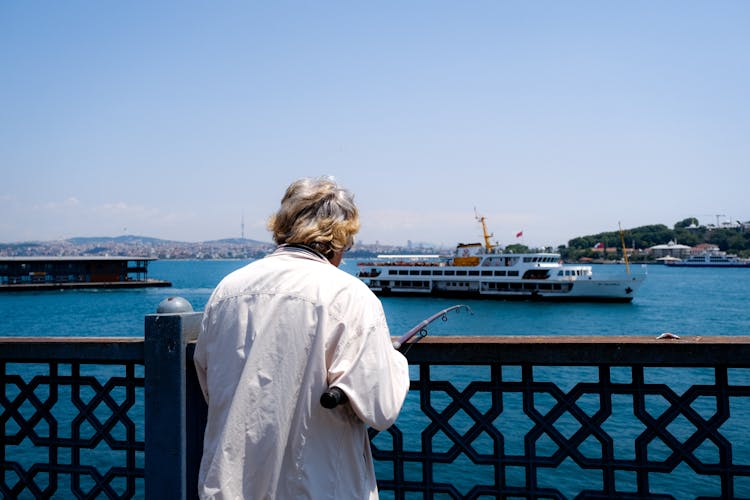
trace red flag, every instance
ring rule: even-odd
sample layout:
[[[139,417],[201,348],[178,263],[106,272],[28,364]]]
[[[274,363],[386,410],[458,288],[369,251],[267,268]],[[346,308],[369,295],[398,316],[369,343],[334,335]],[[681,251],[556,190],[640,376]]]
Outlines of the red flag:
[[[602,249],[604,248],[604,244],[601,242],[599,242],[592,248],[597,249]]]
[[[522,236],[523,235],[523,231],[521,231],[517,233],[516,236],[518,238]]]

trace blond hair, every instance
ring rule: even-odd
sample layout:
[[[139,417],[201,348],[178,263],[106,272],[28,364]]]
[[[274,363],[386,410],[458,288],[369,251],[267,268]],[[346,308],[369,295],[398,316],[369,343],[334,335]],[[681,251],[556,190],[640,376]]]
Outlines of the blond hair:
[[[353,194],[339,185],[330,177],[304,178],[294,181],[287,189],[282,199],[280,209],[268,220],[268,228],[272,232],[274,241],[278,244],[299,244],[309,246],[330,259],[335,253],[348,250],[354,243],[354,235],[359,231],[360,225],[358,210],[353,200]]]

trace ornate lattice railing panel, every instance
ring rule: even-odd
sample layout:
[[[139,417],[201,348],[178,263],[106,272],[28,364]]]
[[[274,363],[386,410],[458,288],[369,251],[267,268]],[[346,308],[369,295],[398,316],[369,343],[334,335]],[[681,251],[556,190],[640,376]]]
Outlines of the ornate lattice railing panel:
[[[579,337],[579,356],[564,352],[569,346],[534,344],[537,362],[523,362],[531,343],[527,340],[514,344],[510,340],[474,346],[479,350],[472,354],[465,344],[452,354],[457,364],[448,364],[452,353],[444,343],[415,346],[411,352],[412,388],[395,427],[371,437],[382,498],[750,498],[750,435],[746,428],[750,411],[750,359],[724,354],[711,360],[711,352],[690,359],[673,352],[664,357],[661,345],[648,342],[629,355],[612,340],[610,346],[592,346]],[[565,363],[551,365],[549,359],[556,357]]]
[[[381,498],[750,498],[750,337],[717,337],[660,341],[634,337],[428,337],[409,349],[412,387],[396,426],[372,437]],[[9,498],[129,498],[193,498],[206,408],[192,370],[191,351],[177,347],[197,335],[200,313],[188,315],[150,315],[146,322],[146,338],[4,339],[0,343],[0,460],[3,470],[0,495]]]
[[[96,359],[86,359],[86,353],[91,353],[92,344],[87,344],[80,354],[83,359],[51,360],[59,356],[40,343],[34,357],[48,360],[10,361],[0,360],[0,459],[3,475],[0,485],[0,496],[6,498],[143,498],[144,487],[144,363],[126,359],[119,361],[108,359],[107,352],[111,347],[103,344]]]

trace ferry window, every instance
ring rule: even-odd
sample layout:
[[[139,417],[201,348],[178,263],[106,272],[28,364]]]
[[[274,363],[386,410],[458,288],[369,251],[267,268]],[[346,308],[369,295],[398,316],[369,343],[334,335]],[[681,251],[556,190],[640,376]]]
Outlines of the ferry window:
[[[508,271],[508,276],[518,276],[519,274],[519,272],[517,271]]]
[[[532,260],[532,258],[530,257],[524,257],[523,260],[523,262],[531,262]]]
[[[445,273],[446,276],[451,276],[455,275],[455,271],[451,270],[446,270]]]
[[[482,276],[492,276],[492,271],[484,271],[484,269],[481,273]]]
[[[397,271],[395,270],[388,270],[388,274],[391,275],[396,275],[397,273]]]
[[[431,274],[429,270],[423,270],[421,271],[421,275],[425,276],[423,275],[429,276]]]
[[[494,274],[496,276],[506,276],[506,271],[495,271]]]
[[[436,276],[441,276],[443,275],[443,271],[441,270],[437,270],[432,273]]]
[[[456,275],[463,276],[464,276],[468,273],[464,270],[458,270],[460,271],[456,271]]]
[[[469,271],[469,276],[477,276],[479,275],[479,271]]]
[[[419,271],[417,270],[411,270],[410,272],[409,270],[409,275],[414,275],[418,276],[419,275]]]
[[[399,270],[398,273],[400,275],[406,275],[408,274],[407,270]]]

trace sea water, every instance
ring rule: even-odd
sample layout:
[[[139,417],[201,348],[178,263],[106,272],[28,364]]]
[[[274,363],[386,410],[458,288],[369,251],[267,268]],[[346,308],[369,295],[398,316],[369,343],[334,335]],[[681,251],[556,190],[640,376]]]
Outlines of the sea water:
[[[648,277],[631,304],[562,303],[384,297],[382,301],[392,335],[399,335],[441,309],[461,302],[470,306],[473,315],[462,315],[459,319],[433,323],[428,332],[433,335],[654,335],[670,332],[680,335],[750,335],[750,312],[746,304],[750,296],[750,269],[672,268],[652,264],[646,269],[630,265],[633,272],[648,272]],[[172,288],[151,288],[120,290],[72,290],[0,294],[0,336],[143,336],[144,315],[155,313],[160,300],[172,296],[185,297],[197,312],[203,309],[213,289],[223,276],[249,262],[238,260],[210,261],[180,261],[164,260],[150,263],[149,276],[173,282]],[[596,273],[623,272],[623,265],[594,265]],[[356,261],[348,260],[341,267],[348,272],[356,273]]]
[[[746,307],[750,293],[750,269],[674,268],[653,265],[646,268],[631,266],[634,272],[648,272],[648,277],[632,303],[622,304],[529,302],[386,297],[382,299],[391,333],[397,336],[440,310],[458,303],[468,304],[472,312],[449,313],[446,321],[436,321],[428,327],[430,335],[614,335],[656,336],[667,331],[681,336],[750,335],[750,313]],[[164,261],[150,263],[149,273],[152,277],[172,281],[173,287],[123,290],[76,290],[0,294],[0,336],[143,336],[144,315],[155,313],[159,302],[168,297],[179,296],[188,300],[196,311],[202,310],[216,284],[228,273],[245,265],[248,261]],[[664,476],[664,489],[679,498],[691,498],[700,494],[715,495],[719,485],[707,483],[683,464],[674,473]],[[574,496],[586,480],[581,469],[563,464],[552,479],[561,492]],[[407,413],[418,428],[424,428],[418,400],[408,399],[398,423],[407,439],[418,449],[419,432],[410,437]],[[476,478],[477,468],[459,462],[435,477],[454,484],[460,483],[461,477]],[[733,443],[735,458],[740,463],[749,463],[750,448],[741,421]],[[521,411],[510,412],[513,402],[511,394],[504,402],[509,414],[521,414],[518,421],[497,423],[504,427],[524,430],[530,424]],[[464,373],[440,373],[441,378],[449,380],[460,389],[476,375]],[[589,377],[586,368],[571,368],[566,377],[572,385]],[[523,442],[514,443],[508,433],[505,452],[522,454]],[[624,271],[621,265],[598,265],[594,272],[611,273]],[[733,423],[750,416],[750,408],[740,408],[732,412]],[[356,274],[356,260],[346,260],[341,268]],[[408,479],[419,480],[419,471],[407,471]],[[737,492],[750,497],[750,487],[746,486]],[[627,429],[630,422],[607,422]],[[642,430],[642,425],[632,430],[633,438]],[[566,382],[557,375],[555,382],[564,386]],[[516,479],[523,485],[523,476]]]

